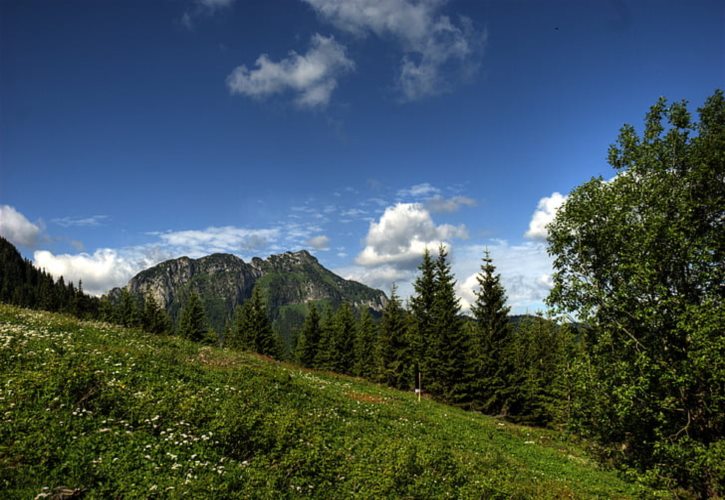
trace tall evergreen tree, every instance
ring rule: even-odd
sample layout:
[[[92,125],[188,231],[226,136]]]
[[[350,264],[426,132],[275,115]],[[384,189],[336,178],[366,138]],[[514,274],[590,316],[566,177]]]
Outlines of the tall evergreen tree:
[[[417,378],[419,373],[429,371],[425,363],[431,349],[430,344],[434,338],[433,321],[433,307],[436,289],[435,264],[427,247],[424,252],[422,261],[418,268],[420,272],[414,283],[414,294],[410,302],[410,308],[414,318],[410,330],[410,337],[411,349]]]
[[[378,338],[375,351],[377,359],[377,379],[393,387],[406,390],[414,385],[414,375],[411,352],[406,329],[407,325],[405,316],[405,312],[401,306],[400,301],[396,293],[396,287],[393,286],[390,299],[383,310],[383,316],[380,324]]]
[[[343,303],[336,312],[334,320],[334,332],[333,341],[335,345],[335,359],[333,359],[333,368],[337,373],[351,374],[353,369],[354,361],[354,344],[356,333],[356,322],[351,308],[347,303]]]
[[[241,337],[249,339],[252,349],[258,353],[271,356],[279,359],[282,355],[282,347],[281,342],[274,331],[259,287],[255,287],[251,298],[248,302],[249,306],[243,309],[245,313],[244,326],[248,331]]]
[[[429,386],[430,392],[447,402],[454,404],[466,404],[470,399],[467,384],[464,376],[469,347],[460,314],[460,304],[455,292],[455,280],[447,259],[448,253],[442,244],[439,249],[439,254],[435,264],[435,293],[432,311],[432,319],[433,337],[427,363],[430,381]]]
[[[158,303],[152,295],[148,295],[144,301],[144,306],[141,323],[144,330],[155,334],[171,333],[172,327],[171,320],[167,312],[160,307]]]
[[[315,358],[314,367],[327,370],[335,370],[335,361],[338,356],[335,340],[334,317],[331,308],[328,306],[320,323],[320,339],[318,345],[318,349]]]
[[[355,363],[353,373],[355,375],[371,379],[375,372],[375,359],[374,352],[377,339],[377,327],[368,309],[365,309],[361,312],[357,327],[357,333],[354,344],[355,358]]]
[[[472,334],[471,370],[470,377],[472,386],[473,407],[488,414],[499,414],[505,409],[511,365],[507,357],[507,346],[511,332],[508,316],[510,309],[506,304],[506,294],[488,250],[486,250],[480,272],[476,277],[479,287],[476,293],[476,301],[470,308],[476,321]]]
[[[195,341],[201,341],[204,337],[207,331],[207,324],[206,317],[203,305],[199,297],[196,293],[192,293],[189,297],[181,310],[178,328],[178,334],[183,337]]]
[[[297,340],[295,357],[304,367],[313,367],[321,336],[320,317],[314,303],[311,303],[307,314]]]

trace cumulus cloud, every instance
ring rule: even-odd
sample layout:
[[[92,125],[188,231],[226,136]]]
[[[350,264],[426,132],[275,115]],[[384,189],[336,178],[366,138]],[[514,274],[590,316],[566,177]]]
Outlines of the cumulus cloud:
[[[436,195],[426,200],[425,205],[428,210],[433,213],[451,213],[455,212],[464,206],[471,207],[476,206],[476,202],[474,199],[464,196],[454,196],[450,198],[445,198],[439,195]]]
[[[306,244],[311,247],[318,250],[329,250],[329,246],[330,238],[324,235],[319,235],[311,238],[307,240]]]
[[[529,225],[529,229],[525,232],[525,237],[537,240],[545,240],[548,234],[547,225],[553,221],[556,213],[566,200],[567,197],[555,191],[551,196],[541,198],[533,215]]]
[[[356,64],[346,56],[346,48],[333,38],[315,34],[312,38],[307,52],[301,55],[292,50],[287,57],[278,62],[273,61],[264,53],[256,60],[254,69],[250,69],[243,65],[237,67],[227,78],[227,86],[232,94],[239,94],[259,99],[286,92],[292,92],[295,96],[295,103],[302,108],[324,107],[329,103],[332,93],[337,86],[338,77],[354,70]]]
[[[494,264],[501,275],[502,283],[506,290],[509,304],[514,313],[534,312],[535,310],[545,308],[543,302],[552,286],[551,276],[552,270],[552,261],[546,250],[546,245],[540,242],[528,242],[518,245],[511,245],[503,240],[493,240],[487,245],[469,245],[456,249],[453,270],[459,280],[456,290],[466,311],[475,300],[475,292],[478,288],[476,277],[480,271],[481,260],[485,249],[489,249]]]
[[[31,222],[21,213],[17,211],[14,207],[7,205],[0,205],[0,235],[16,245],[31,247],[36,245],[41,234],[41,229],[38,225]]]
[[[448,240],[454,238],[467,238],[467,231],[465,226],[453,226],[448,224],[436,225],[432,219],[429,212],[419,203],[399,203],[386,209],[378,222],[371,222],[365,241],[366,246],[356,259],[357,264],[365,266],[393,265],[398,268],[415,268],[426,247],[433,249]]]
[[[144,253],[137,251],[128,252],[124,254],[112,249],[97,249],[93,254],[84,253],[76,254],[60,254],[56,255],[46,250],[34,251],[34,266],[44,269],[56,278],[63,276],[65,281],[72,281],[76,283],[81,279],[85,291],[91,294],[99,295],[114,287],[125,285],[131,277],[142,270],[161,261],[158,255],[155,259],[153,252]]]
[[[305,0],[321,17],[341,30],[363,37],[370,33],[382,38],[391,38],[399,44],[403,53],[397,84],[405,100],[414,100],[446,91],[450,83],[443,75],[457,72],[463,76],[473,73],[477,66],[476,60],[485,42],[485,36],[474,29],[469,18],[460,17],[457,23],[439,12],[445,0],[345,0]]]

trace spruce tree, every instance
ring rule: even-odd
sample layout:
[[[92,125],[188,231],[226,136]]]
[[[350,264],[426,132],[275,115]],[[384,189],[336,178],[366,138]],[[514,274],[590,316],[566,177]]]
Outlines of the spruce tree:
[[[400,389],[407,389],[413,386],[415,376],[413,370],[412,358],[408,341],[407,328],[405,312],[401,306],[400,301],[396,293],[396,287],[393,286],[390,299],[385,306],[379,329],[378,340],[375,351],[377,359],[377,380]]]
[[[321,334],[320,319],[317,309],[314,303],[310,303],[308,313],[305,318],[303,325],[298,337],[297,341],[295,357],[304,367],[313,367],[318,348]]]
[[[354,343],[356,335],[356,320],[350,307],[347,303],[343,303],[338,309],[335,315],[334,324],[334,340],[336,357],[333,361],[334,369],[337,373],[351,374],[353,369],[354,361]]]
[[[471,376],[473,403],[474,408],[489,414],[498,414],[505,410],[511,366],[507,358],[510,329],[508,318],[509,308],[506,304],[507,297],[488,250],[484,254],[481,270],[477,277],[479,288],[476,292],[476,301],[471,307],[471,311],[476,321],[472,334]]]
[[[317,351],[314,362],[314,367],[327,370],[334,370],[335,360],[338,357],[335,342],[334,319],[332,311],[328,305],[320,324],[320,338]]]
[[[460,314],[460,304],[455,292],[455,282],[450,265],[447,260],[447,251],[442,244],[439,249],[439,254],[435,264],[435,293],[432,310],[432,320],[433,338],[431,344],[433,350],[429,352],[428,361],[430,385],[430,391],[436,396],[449,403],[462,405],[470,401],[466,381],[464,377],[469,347]]]
[[[410,307],[414,320],[411,325],[410,334],[411,351],[414,362],[414,369],[416,373],[416,377],[423,372],[427,372],[426,359],[428,359],[431,348],[430,344],[434,337],[433,326],[433,306],[436,288],[435,265],[427,247],[424,252],[422,261],[418,268],[420,272],[414,283],[414,294],[410,302]]]
[[[181,310],[178,328],[178,334],[183,337],[193,341],[201,341],[204,337],[207,331],[206,317],[203,305],[198,295],[193,292],[189,297]]]
[[[246,315],[244,323],[247,330],[246,338],[250,339],[251,346],[253,350],[261,354],[268,355],[279,359],[282,355],[281,343],[273,329],[268,314],[266,306],[263,301],[259,287],[255,287],[251,298],[249,301],[249,307],[245,308]]]
[[[151,333],[161,334],[171,332],[171,321],[166,311],[159,306],[158,303],[152,295],[148,295],[144,302],[144,308],[141,321],[143,329]]]
[[[377,326],[373,320],[369,310],[366,308],[361,312],[357,327],[357,334],[354,345],[355,357],[355,362],[353,374],[360,377],[371,378],[375,372],[375,360],[374,351],[377,338]]]

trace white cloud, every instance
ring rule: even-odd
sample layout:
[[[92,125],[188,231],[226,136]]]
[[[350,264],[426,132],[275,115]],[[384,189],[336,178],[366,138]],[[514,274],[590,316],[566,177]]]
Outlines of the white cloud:
[[[533,215],[529,225],[529,229],[525,232],[525,237],[538,240],[545,240],[548,234],[547,225],[553,221],[556,213],[566,200],[567,197],[555,191],[551,196],[541,198]]]
[[[330,238],[324,235],[319,235],[311,238],[307,240],[306,244],[315,249],[320,250],[329,250],[329,246]]]
[[[381,38],[391,38],[398,42],[404,54],[397,84],[405,100],[414,100],[443,92],[449,85],[450,74],[456,69],[465,74],[471,74],[477,66],[475,60],[485,41],[485,36],[477,32],[468,18],[461,17],[456,25],[449,17],[438,14],[445,0],[304,0],[314,8],[319,15],[339,29],[361,37],[372,33]]]
[[[456,196],[449,198],[445,198],[439,195],[436,195],[426,200],[425,205],[430,212],[437,213],[450,213],[455,212],[464,206],[471,207],[476,206],[476,202],[474,199],[464,196]]]
[[[235,0],[197,0],[196,3],[200,6],[213,11],[219,9],[231,7],[234,4]]]
[[[405,298],[409,297],[413,291],[412,284],[415,274],[415,269],[403,269],[390,265],[382,265],[374,267],[354,266],[343,267],[335,269],[334,272],[346,279],[355,281],[366,284],[368,286],[388,292],[393,284],[398,285],[398,296]]]
[[[41,233],[41,228],[36,224],[32,223],[21,213],[17,211],[14,207],[7,205],[0,205],[0,234],[14,244],[30,247],[36,246]]]
[[[426,248],[434,249],[447,240],[454,238],[467,238],[467,232],[465,226],[454,226],[446,224],[436,226],[429,213],[420,203],[399,203],[391,207],[388,207],[378,222],[371,222],[366,239],[366,246],[356,259],[357,263],[364,266],[392,265],[397,268],[407,269],[414,268]]]
[[[423,183],[414,185],[409,188],[400,189],[397,193],[398,196],[402,197],[421,198],[439,194],[441,190],[437,188],[426,182],[427,183]]]
[[[175,252],[193,257],[198,257],[213,253],[238,253],[265,248],[278,239],[280,233],[279,229],[251,229],[232,226],[210,227],[203,230],[189,230],[165,232],[156,234],[164,245],[173,248]]]
[[[83,288],[87,293],[98,295],[106,292],[113,287],[125,285],[131,277],[142,270],[161,261],[154,258],[153,253],[131,252],[120,253],[112,249],[97,249],[93,254],[83,253],[73,255],[69,254],[63,254],[55,255],[49,251],[43,250],[34,252],[34,265],[39,268],[43,268],[57,279],[62,275],[66,281],[72,281],[77,284],[79,280],[83,280]]]
[[[331,38],[316,34],[312,37],[308,52],[302,55],[291,51],[288,57],[278,62],[271,61],[265,53],[256,60],[256,69],[250,69],[243,65],[237,67],[227,78],[227,86],[232,94],[240,94],[259,99],[289,91],[295,94],[295,103],[302,108],[324,107],[328,104],[340,76],[355,69],[355,63],[346,56],[346,48]]]
[[[475,291],[478,287],[476,277],[480,270],[481,260],[486,248],[490,251],[496,271],[501,274],[502,283],[507,293],[508,301],[513,313],[533,312],[544,307],[543,302],[551,288],[552,258],[547,254],[545,243],[535,242],[528,242],[518,245],[512,245],[502,240],[492,240],[489,245],[469,245],[456,249],[454,253],[453,266],[454,272],[459,279],[457,289],[463,308],[467,310],[475,300]]]
[[[105,219],[109,217],[105,215],[95,215],[90,217],[64,217],[51,219],[51,222],[64,228],[76,226],[79,227],[93,227],[101,225]]]

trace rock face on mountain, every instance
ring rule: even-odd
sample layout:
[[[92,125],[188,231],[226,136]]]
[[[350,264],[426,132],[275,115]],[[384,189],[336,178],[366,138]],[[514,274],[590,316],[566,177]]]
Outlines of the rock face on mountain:
[[[284,337],[288,336],[291,329],[301,324],[308,302],[325,303],[335,308],[344,301],[358,308],[368,308],[377,313],[381,312],[387,300],[384,292],[370,288],[357,282],[346,280],[326,269],[308,252],[303,250],[271,256],[265,260],[254,257],[250,264],[232,254],[214,254],[199,259],[181,258],[166,261],[141,272],[129,281],[125,288],[134,295],[146,297],[151,296],[175,318],[189,295],[194,291],[201,297],[212,327],[220,332],[236,306],[241,304],[250,297],[255,286],[260,286],[269,308],[271,315]],[[109,292],[112,297],[120,292],[119,288]]]

